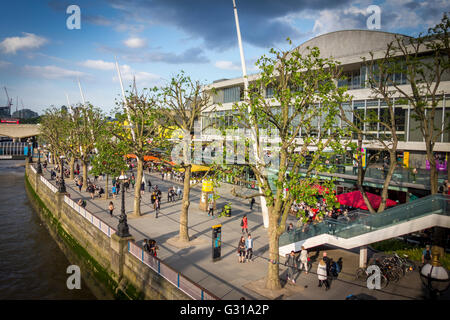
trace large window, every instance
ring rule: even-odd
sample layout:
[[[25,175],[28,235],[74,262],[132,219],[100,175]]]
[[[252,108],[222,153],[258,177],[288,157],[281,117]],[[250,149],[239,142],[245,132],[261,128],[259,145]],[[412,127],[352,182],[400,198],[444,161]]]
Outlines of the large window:
[[[236,86],[232,87],[223,89],[223,93],[224,97],[223,100],[224,103],[228,103],[237,102],[242,100],[241,97],[243,93],[243,91],[240,86]]]

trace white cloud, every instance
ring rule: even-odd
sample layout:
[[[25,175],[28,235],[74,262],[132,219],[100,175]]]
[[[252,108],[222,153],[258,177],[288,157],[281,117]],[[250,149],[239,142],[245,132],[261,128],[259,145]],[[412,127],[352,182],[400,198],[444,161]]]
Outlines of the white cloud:
[[[26,65],[22,68],[25,72],[33,75],[38,77],[42,77],[48,79],[70,78],[83,77],[87,75],[82,72],[66,69],[51,65],[47,66],[32,66]]]
[[[102,60],[87,60],[79,64],[81,65],[88,68],[100,70],[113,70],[115,67],[115,63],[111,62],[107,62]]]
[[[225,70],[234,70],[241,71],[242,69],[241,64],[235,63],[231,61],[222,60],[214,62],[215,67]],[[246,61],[246,67],[248,71],[253,72],[258,71],[258,69],[255,65],[255,61],[251,60],[252,61]]]
[[[43,45],[49,41],[46,38],[38,36],[34,34],[30,33],[23,33],[24,37],[13,37],[5,38],[0,44],[0,50],[6,53],[10,53],[15,54],[19,50],[23,50],[39,48]]]
[[[147,44],[146,40],[142,38],[134,37],[132,37],[124,41],[124,43],[127,47],[135,49],[138,48],[142,48],[146,46]]]
[[[120,68],[121,76],[123,81],[126,82],[133,81],[133,78],[137,79],[136,80],[137,85],[141,87],[144,86],[151,86],[155,85],[161,81],[163,79],[159,75],[142,71],[137,71],[139,72],[134,71],[130,66],[126,65],[121,65]],[[113,79],[114,81],[118,81],[118,77],[114,75]]]
[[[216,61],[214,66],[220,69],[229,70],[240,70],[241,68],[240,66],[236,65],[232,62],[230,61],[226,61],[222,60],[220,61]]]
[[[11,64],[10,62],[0,60],[0,68],[3,68]]]

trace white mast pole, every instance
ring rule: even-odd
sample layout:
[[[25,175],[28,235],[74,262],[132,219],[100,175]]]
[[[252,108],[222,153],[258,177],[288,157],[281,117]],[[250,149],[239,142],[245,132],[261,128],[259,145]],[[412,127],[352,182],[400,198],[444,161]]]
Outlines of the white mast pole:
[[[244,100],[248,102],[248,82],[247,73],[244,54],[242,43],[241,35],[237,10],[235,0],[233,0],[233,4],[237,35],[242,69],[244,84]],[[261,162],[261,160],[258,153],[256,131],[253,126],[257,124],[251,124],[251,129],[250,129],[253,140],[254,157],[259,169]],[[266,200],[264,196],[260,196],[260,201],[263,219],[264,227],[268,228],[269,224],[268,207],[267,209]],[[248,111],[250,115],[251,113],[250,102],[249,104]],[[262,190],[260,186],[258,186],[260,194],[262,194]]]
[[[116,69],[117,71],[120,84],[122,93],[122,96],[123,100],[127,115],[128,120],[131,130],[133,141],[136,141],[135,134],[132,124],[131,119],[129,112],[127,99],[126,98],[124,89],[121,75],[119,65],[117,61],[117,59],[115,59],[116,61]]]

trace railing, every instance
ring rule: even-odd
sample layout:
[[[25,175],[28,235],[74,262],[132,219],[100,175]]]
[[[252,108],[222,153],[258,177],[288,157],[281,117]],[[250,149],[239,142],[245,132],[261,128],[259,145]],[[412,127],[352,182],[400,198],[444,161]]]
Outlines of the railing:
[[[194,300],[220,300],[219,298],[197,284],[195,282],[184,276],[167,265],[161,262],[161,260],[156,257],[152,256],[142,248],[132,241],[128,241],[128,250],[131,254],[168,281]]]
[[[34,168],[35,167],[31,165],[30,167],[32,171],[36,174],[37,174],[37,170]]]
[[[25,150],[28,150],[28,143],[26,142],[1,142],[0,145],[0,155],[17,155],[22,156],[26,155]]]
[[[358,218],[351,221],[345,222],[340,220],[328,219],[321,223],[306,225],[288,233],[284,233],[279,240],[280,246],[305,240],[323,234],[330,234],[346,239],[402,223],[425,216],[433,214],[450,215],[450,195],[435,194],[400,205],[386,210],[380,213],[368,214],[359,214]]]
[[[219,298],[189,279],[162,262],[157,258],[150,255],[133,242],[129,241],[128,244],[128,251],[142,262],[164,278],[174,285],[183,292],[195,300],[219,300]],[[85,209],[80,206],[67,196],[64,196],[64,202],[109,237],[117,231],[106,223]],[[48,180],[41,176],[41,181],[50,188],[53,192],[57,192],[57,190]]]
[[[41,181],[54,193],[55,193],[59,190],[54,186],[46,179],[42,176],[40,176]]]
[[[116,232],[116,230],[107,224],[107,223],[100,219],[95,216],[85,209],[80,206],[67,196],[65,196],[64,199],[65,203],[66,203],[77,212],[92,224],[100,230],[106,235],[109,237]]]

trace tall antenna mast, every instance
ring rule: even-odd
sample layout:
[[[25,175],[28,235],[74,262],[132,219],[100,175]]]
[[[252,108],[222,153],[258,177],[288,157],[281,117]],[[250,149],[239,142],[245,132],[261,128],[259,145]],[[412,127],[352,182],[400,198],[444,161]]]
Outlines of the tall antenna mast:
[[[238,42],[239,47],[242,70],[244,85],[244,101],[248,102],[248,82],[247,73],[244,54],[239,23],[238,15],[235,0],[233,0],[233,5],[236,27]],[[258,150],[258,143],[255,129],[254,128],[255,124],[250,126],[251,135],[253,140],[253,145],[254,157],[258,168],[262,162],[259,155]],[[263,219],[264,227],[268,228],[269,224],[268,207],[267,209],[266,200],[264,196],[260,196],[260,201]],[[251,113],[250,102],[248,105],[248,110],[249,116]],[[252,117],[250,115],[250,123],[251,125]],[[259,186],[260,193],[262,193],[261,187]]]

